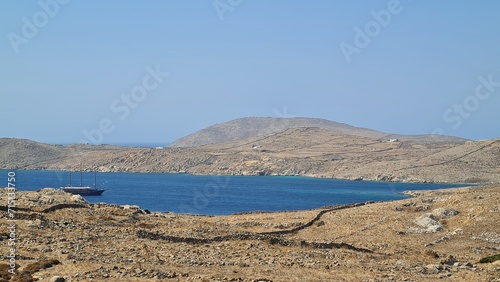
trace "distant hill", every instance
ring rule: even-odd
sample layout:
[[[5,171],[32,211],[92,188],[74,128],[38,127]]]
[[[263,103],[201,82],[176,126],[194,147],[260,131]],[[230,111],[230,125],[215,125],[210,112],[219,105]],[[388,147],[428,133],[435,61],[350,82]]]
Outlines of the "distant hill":
[[[291,128],[276,133],[234,141],[197,147],[181,148],[146,148],[80,144],[61,146],[45,144],[23,139],[0,138],[0,169],[38,169],[82,171],[184,173],[210,175],[294,175],[361,180],[420,182],[477,183],[500,183],[500,139],[464,142],[425,142],[421,140],[430,140],[428,136],[410,136],[388,135],[365,129],[358,129],[337,123],[337,130],[342,129],[344,133],[337,133],[332,130],[315,127],[305,127]],[[378,139],[346,134],[347,132],[382,137]],[[391,137],[399,137],[401,141],[385,142]],[[415,140],[401,140],[403,136]]]
[[[25,139],[7,138],[0,138],[0,168],[10,167],[23,168],[26,164],[30,164],[34,165],[68,156],[70,153],[70,149],[60,146],[45,144]]]
[[[222,123],[216,124],[179,139],[173,142],[169,147],[194,147],[242,140],[255,137],[264,136],[284,131],[288,129],[310,127],[315,127],[332,131],[335,133],[375,139],[398,139],[402,141],[441,142],[457,142],[461,143],[467,141],[467,139],[449,136],[435,135],[408,135],[390,134],[370,129],[355,127],[344,123],[340,123],[328,120],[315,118],[283,118],[261,117],[248,117],[246,118],[241,118]]]
[[[83,144],[57,145],[47,144],[25,139],[13,138],[0,138],[0,169],[66,169],[70,166],[61,166],[62,159],[73,165],[70,167],[78,167],[82,160],[85,152],[96,152],[99,154],[114,150],[121,150],[128,149],[128,147],[105,145],[91,145]]]

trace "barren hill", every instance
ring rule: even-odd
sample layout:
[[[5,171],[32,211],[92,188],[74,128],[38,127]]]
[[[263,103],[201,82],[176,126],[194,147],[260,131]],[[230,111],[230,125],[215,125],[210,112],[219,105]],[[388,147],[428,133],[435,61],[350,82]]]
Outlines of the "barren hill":
[[[389,141],[336,133],[330,130],[313,127],[287,129],[277,133],[235,141],[188,148],[174,148],[156,149],[85,145],[57,146],[36,143],[28,140],[9,139],[0,144],[0,156],[11,156],[0,161],[0,169],[31,169],[76,170],[111,172],[145,172],[238,175],[294,175],[361,180],[373,180],[419,182],[484,183],[500,183],[500,139],[481,141],[455,142]]]
[[[420,141],[424,142],[428,141],[433,142],[464,142],[468,140],[451,136],[429,135],[406,135],[390,134],[370,129],[355,127],[347,124],[316,118],[282,118],[260,117],[247,117],[233,120],[219,124],[213,125],[172,142],[171,147],[194,147],[212,144],[223,143],[233,141],[238,141],[250,138],[264,136],[284,131],[288,129],[306,127],[315,127],[328,130],[338,134],[342,134],[375,139],[397,139],[405,141]]]
[[[5,138],[0,138],[0,167],[21,167],[25,164],[34,164],[62,158],[68,155],[70,152],[69,148],[40,143],[25,139]]]
[[[33,169],[61,169],[59,161],[66,160],[74,165],[70,169],[77,169],[80,163],[84,162],[88,153],[93,152],[97,152],[102,153],[111,151],[128,150],[127,147],[104,145],[90,145],[78,144],[65,146],[40,143],[31,140],[12,138],[0,138],[0,168]]]
[[[321,128],[295,128],[271,135],[200,147],[196,150],[210,152],[212,157],[207,161],[187,170],[197,173],[215,172],[219,174],[267,175],[306,175],[316,177],[325,177],[351,179],[421,182],[500,182],[500,140],[470,141],[464,143],[446,142],[401,141],[389,142],[370,138],[339,134]]]

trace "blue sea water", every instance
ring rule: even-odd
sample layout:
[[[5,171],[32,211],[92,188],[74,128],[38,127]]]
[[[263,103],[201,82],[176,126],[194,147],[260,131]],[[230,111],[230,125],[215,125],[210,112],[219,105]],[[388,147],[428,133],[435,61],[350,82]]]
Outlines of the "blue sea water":
[[[133,173],[96,173],[97,188],[107,189],[102,196],[89,196],[84,198],[91,203],[102,202],[113,204],[123,204],[138,205],[142,208],[152,211],[205,214],[210,215],[226,215],[239,212],[256,211],[271,211],[311,209],[332,205],[371,201],[384,201],[402,199],[407,197],[399,193],[408,190],[426,190],[465,186],[456,184],[419,184],[340,180],[303,177],[273,176],[198,176],[186,174]],[[47,187],[57,188],[68,184],[70,176],[69,172],[55,171],[49,171],[17,170],[16,175],[16,186],[18,190],[31,191]],[[82,179],[83,185],[94,185],[94,173],[82,173]],[[7,186],[7,171],[0,171],[0,187]],[[80,185],[80,173],[72,173],[72,185]]]

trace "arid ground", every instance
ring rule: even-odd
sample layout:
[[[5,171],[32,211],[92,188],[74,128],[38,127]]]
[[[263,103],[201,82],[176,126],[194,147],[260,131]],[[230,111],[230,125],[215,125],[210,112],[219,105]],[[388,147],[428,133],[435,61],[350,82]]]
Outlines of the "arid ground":
[[[167,213],[151,213],[138,207],[101,204],[89,204],[80,197],[52,189],[45,189],[35,192],[16,192],[15,224],[16,262],[18,267],[14,276],[8,273],[9,239],[7,201],[7,191],[2,188],[0,200],[3,204],[0,221],[2,226],[0,249],[3,255],[0,265],[2,281],[88,281],[335,281],[493,281],[500,281],[500,261],[479,264],[481,258],[500,254],[500,186],[495,186],[478,187],[412,192],[413,197],[404,200],[381,203],[364,203],[348,206],[337,206],[305,211],[239,214],[227,216],[203,216]]]

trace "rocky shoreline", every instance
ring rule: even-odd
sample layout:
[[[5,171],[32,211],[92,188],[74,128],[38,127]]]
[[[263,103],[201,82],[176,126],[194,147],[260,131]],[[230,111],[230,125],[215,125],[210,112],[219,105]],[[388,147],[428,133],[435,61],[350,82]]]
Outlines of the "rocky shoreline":
[[[18,169],[121,172],[166,173],[187,173],[197,175],[232,175],[301,176],[358,180],[423,183],[459,183],[496,184],[500,183],[500,140],[491,140],[461,143],[450,143],[440,142],[423,143],[414,141],[394,142],[387,142],[365,138],[341,135],[314,128],[295,128],[269,137],[191,148],[164,148],[158,149],[84,145],[56,146],[15,139],[0,139],[0,169]]]

